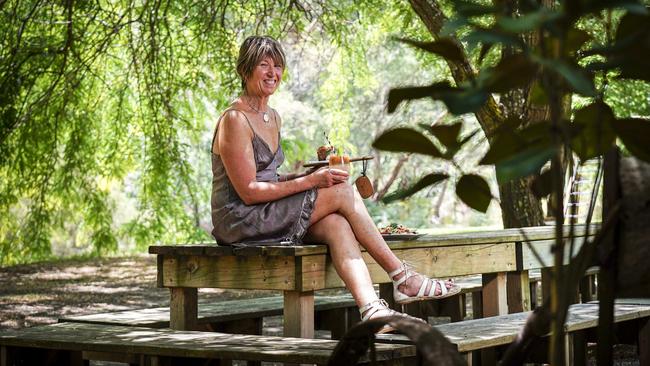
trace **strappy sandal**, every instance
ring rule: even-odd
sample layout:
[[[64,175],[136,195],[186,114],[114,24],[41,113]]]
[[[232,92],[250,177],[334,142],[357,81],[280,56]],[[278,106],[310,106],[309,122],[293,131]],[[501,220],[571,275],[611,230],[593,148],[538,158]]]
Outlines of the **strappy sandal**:
[[[387,303],[384,299],[379,299],[371,302],[359,308],[359,313],[360,311],[362,321],[366,321],[372,318],[378,312],[383,311],[387,311],[387,314],[382,316],[400,316],[420,321],[426,323],[425,321],[419,318],[413,317],[407,314],[403,313],[390,309]],[[392,332],[396,329],[389,325],[385,325],[377,331],[377,334],[382,334]]]
[[[458,294],[461,289],[459,286],[455,285],[448,289],[444,280],[433,279],[423,276],[424,279],[416,296],[408,296],[397,288],[406,282],[411,276],[419,274],[413,270],[411,266],[405,262],[402,262],[402,266],[388,274],[393,283],[393,295],[396,302],[400,304],[406,304],[418,301],[434,299],[443,299]],[[405,273],[402,277],[396,280],[393,278],[400,273]],[[437,285],[440,287],[440,294],[435,294]],[[428,292],[426,290],[429,283],[432,283]]]

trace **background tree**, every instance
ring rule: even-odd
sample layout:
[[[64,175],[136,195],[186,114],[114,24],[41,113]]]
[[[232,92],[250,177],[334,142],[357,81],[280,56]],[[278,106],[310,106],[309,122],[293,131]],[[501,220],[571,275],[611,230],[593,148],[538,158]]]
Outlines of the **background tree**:
[[[551,326],[550,358],[553,364],[563,364],[563,326],[572,294],[588,267],[594,263],[601,265],[605,273],[611,274],[611,263],[618,261],[615,252],[603,238],[614,235],[611,231],[618,219],[616,206],[622,203],[609,202],[608,215],[595,239],[583,244],[574,258],[565,258],[565,248],[573,255],[575,240],[563,241],[564,212],[563,207],[564,177],[561,161],[568,151],[578,156],[582,161],[603,155],[612,149],[616,140],[620,140],[633,155],[650,163],[650,118],[633,118],[617,116],[607,102],[609,79],[632,79],[650,82],[650,74],[642,61],[650,52],[650,9],[637,2],[596,1],[579,2],[562,2],[553,10],[541,4],[519,2],[515,8],[520,10],[517,17],[512,18],[508,3],[485,5],[456,1],[455,27],[466,27],[470,32],[463,38],[480,42],[480,59],[495,47],[507,50],[495,64],[483,64],[479,72],[468,74],[468,80],[453,86],[444,81],[425,86],[392,89],[389,95],[389,111],[394,110],[402,101],[430,97],[444,102],[451,113],[459,114],[473,112],[479,114],[494,103],[493,95],[509,95],[512,91],[531,86],[531,101],[540,110],[548,110],[545,121],[530,124],[525,115],[508,116],[489,134],[490,148],[480,164],[494,164],[501,182],[529,177],[537,197],[551,193],[555,199],[556,244],[553,248],[554,262],[550,299],[539,312],[534,313],[524,334],[535,334],[531,329],[547,329]],[[374,143],[378,148],[424,154],[440,159],[455,161],[454,154],[463,143],[455,132],[449,136],[449,126],[422,126],[426,134],[411,129],[397,128],[383,134]],[[612,320],[613,299],[616,292],[608,280],[599,290],[601,315],[599,345],[599,365],[611,364],[611,335],[608,329]],[[463,174],[456,184],[456,192],[461,199],[477,210],[486,210],[492,196],[486,182],[477,175],[466,172],[459,168]],[[452,65],[464,60],[463,51],[456,38],[448,37],[429,42],[403,40],[409,44],[443,57]],[[408,196],[419,189],[449,179],[445,174],[431,173],[403,192],[395,193],[396,197]],[[595,19],[603,19],[605,34],[602,43],[582,28]],[[567,93],[588,97],[588,103],[568,114],[566,99]],[[536,46],[521,41],[521,37],[532,33],[541,35]],[[426,135],[430,135],[445,145],[445,150],[438,149]],[[589,224],[596,196],[597,184],[591,194]],[[506,365],[520,358],[511,356],[525,347],[506,356]],[[540,168],[550,162],[551,169],[540,174]],[[526,342],[515,342],[514,350]],[[538,316],[549,312],[551,316]]]
[[[389,37],[399,31],[418,37],[427,33],[406,2],[302,1],[195,3],[165,1],[89,3],[76,1],[50,2],[35,0],[13,0],[0,2],[0,261],[2,265],[80,253],[103,254],[142,249],[153,243],[210,241],[209,203],[210,185],[209,147],[212,131],[219,112],[240,90],[233,70],[239,43],[245,36],[256,33],[273,35],[283,42],[290,57],[285,82],[272,102],[284,118],[283,144],[289,169],[299,169],[302,161],[313,159],[315,148],[324,143],[323,132],[353,153],[376,154],[369,173],[380,193],[409,184],[426,168],[426,160],[417,156],[382,154],[369,146],[377,135],[397,122],[407,125],[430,122],[443,116],[443,104],[416,103],[410,108],[388,116],[385,112],[385,95],[392,84],[415,82],[419,76],[408,70],[428,66],[424,77],[431,79],[446,73],[443,60],[404,48]],[[415,227],[431,226],[430,216],[437,223],[494,224],[499,211],[495,209],[488,217],[468,210],[439,186],[421,192],[412,202],[387,205],[371,200],[370,207],[379,222],[399,222]],[[484,149],[480,138],[472,139],[475,148]]]

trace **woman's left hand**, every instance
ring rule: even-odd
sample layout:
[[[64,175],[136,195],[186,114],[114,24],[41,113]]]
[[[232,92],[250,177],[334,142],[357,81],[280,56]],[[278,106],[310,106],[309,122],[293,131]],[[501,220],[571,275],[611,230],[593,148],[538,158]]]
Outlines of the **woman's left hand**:
[[[326,167],[322,167],[317,170],[313,173],[308,176],[314,183],[314,187],[319,188],[325,188],[330,187],[334,185],[346,182],[349,177],[349,173],[343,170]]]

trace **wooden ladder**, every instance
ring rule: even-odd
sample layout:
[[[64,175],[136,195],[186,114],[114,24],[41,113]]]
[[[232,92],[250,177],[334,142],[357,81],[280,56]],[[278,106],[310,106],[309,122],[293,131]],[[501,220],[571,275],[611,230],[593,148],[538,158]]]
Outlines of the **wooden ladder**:
[[[595,185],[597,190],[596,194],[600,194],[600,187],[602,180],[602,162],[601,158],[590,159],[583,162],[576,158],[574,165],[573,173],[569,178],[568,187],[568,191],[565,195],[565,202],[564,209],[565,223],[570,224],[584,223],[591,220],[588,211],[592,193]]]

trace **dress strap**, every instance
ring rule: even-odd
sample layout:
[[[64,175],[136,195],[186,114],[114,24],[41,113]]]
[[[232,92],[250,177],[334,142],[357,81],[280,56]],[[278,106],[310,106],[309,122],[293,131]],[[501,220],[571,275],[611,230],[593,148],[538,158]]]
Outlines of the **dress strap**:
[[[212,140],[211,145],[211,151],[214,155],[213,146],[214,148],[214,142],[217,136],[219,125],[221,121],[227,112],[233,110],[231,111],[236,111],[242,114],[246,120],[254,136],[255,135],[256,135],[255,131],[252,126],[250,121],[244,112],[240,110],[233,108],[227,108],[221,115],[218,120],[214,131]],[[277,126],[277,122],[276,120],[276,124]]]

